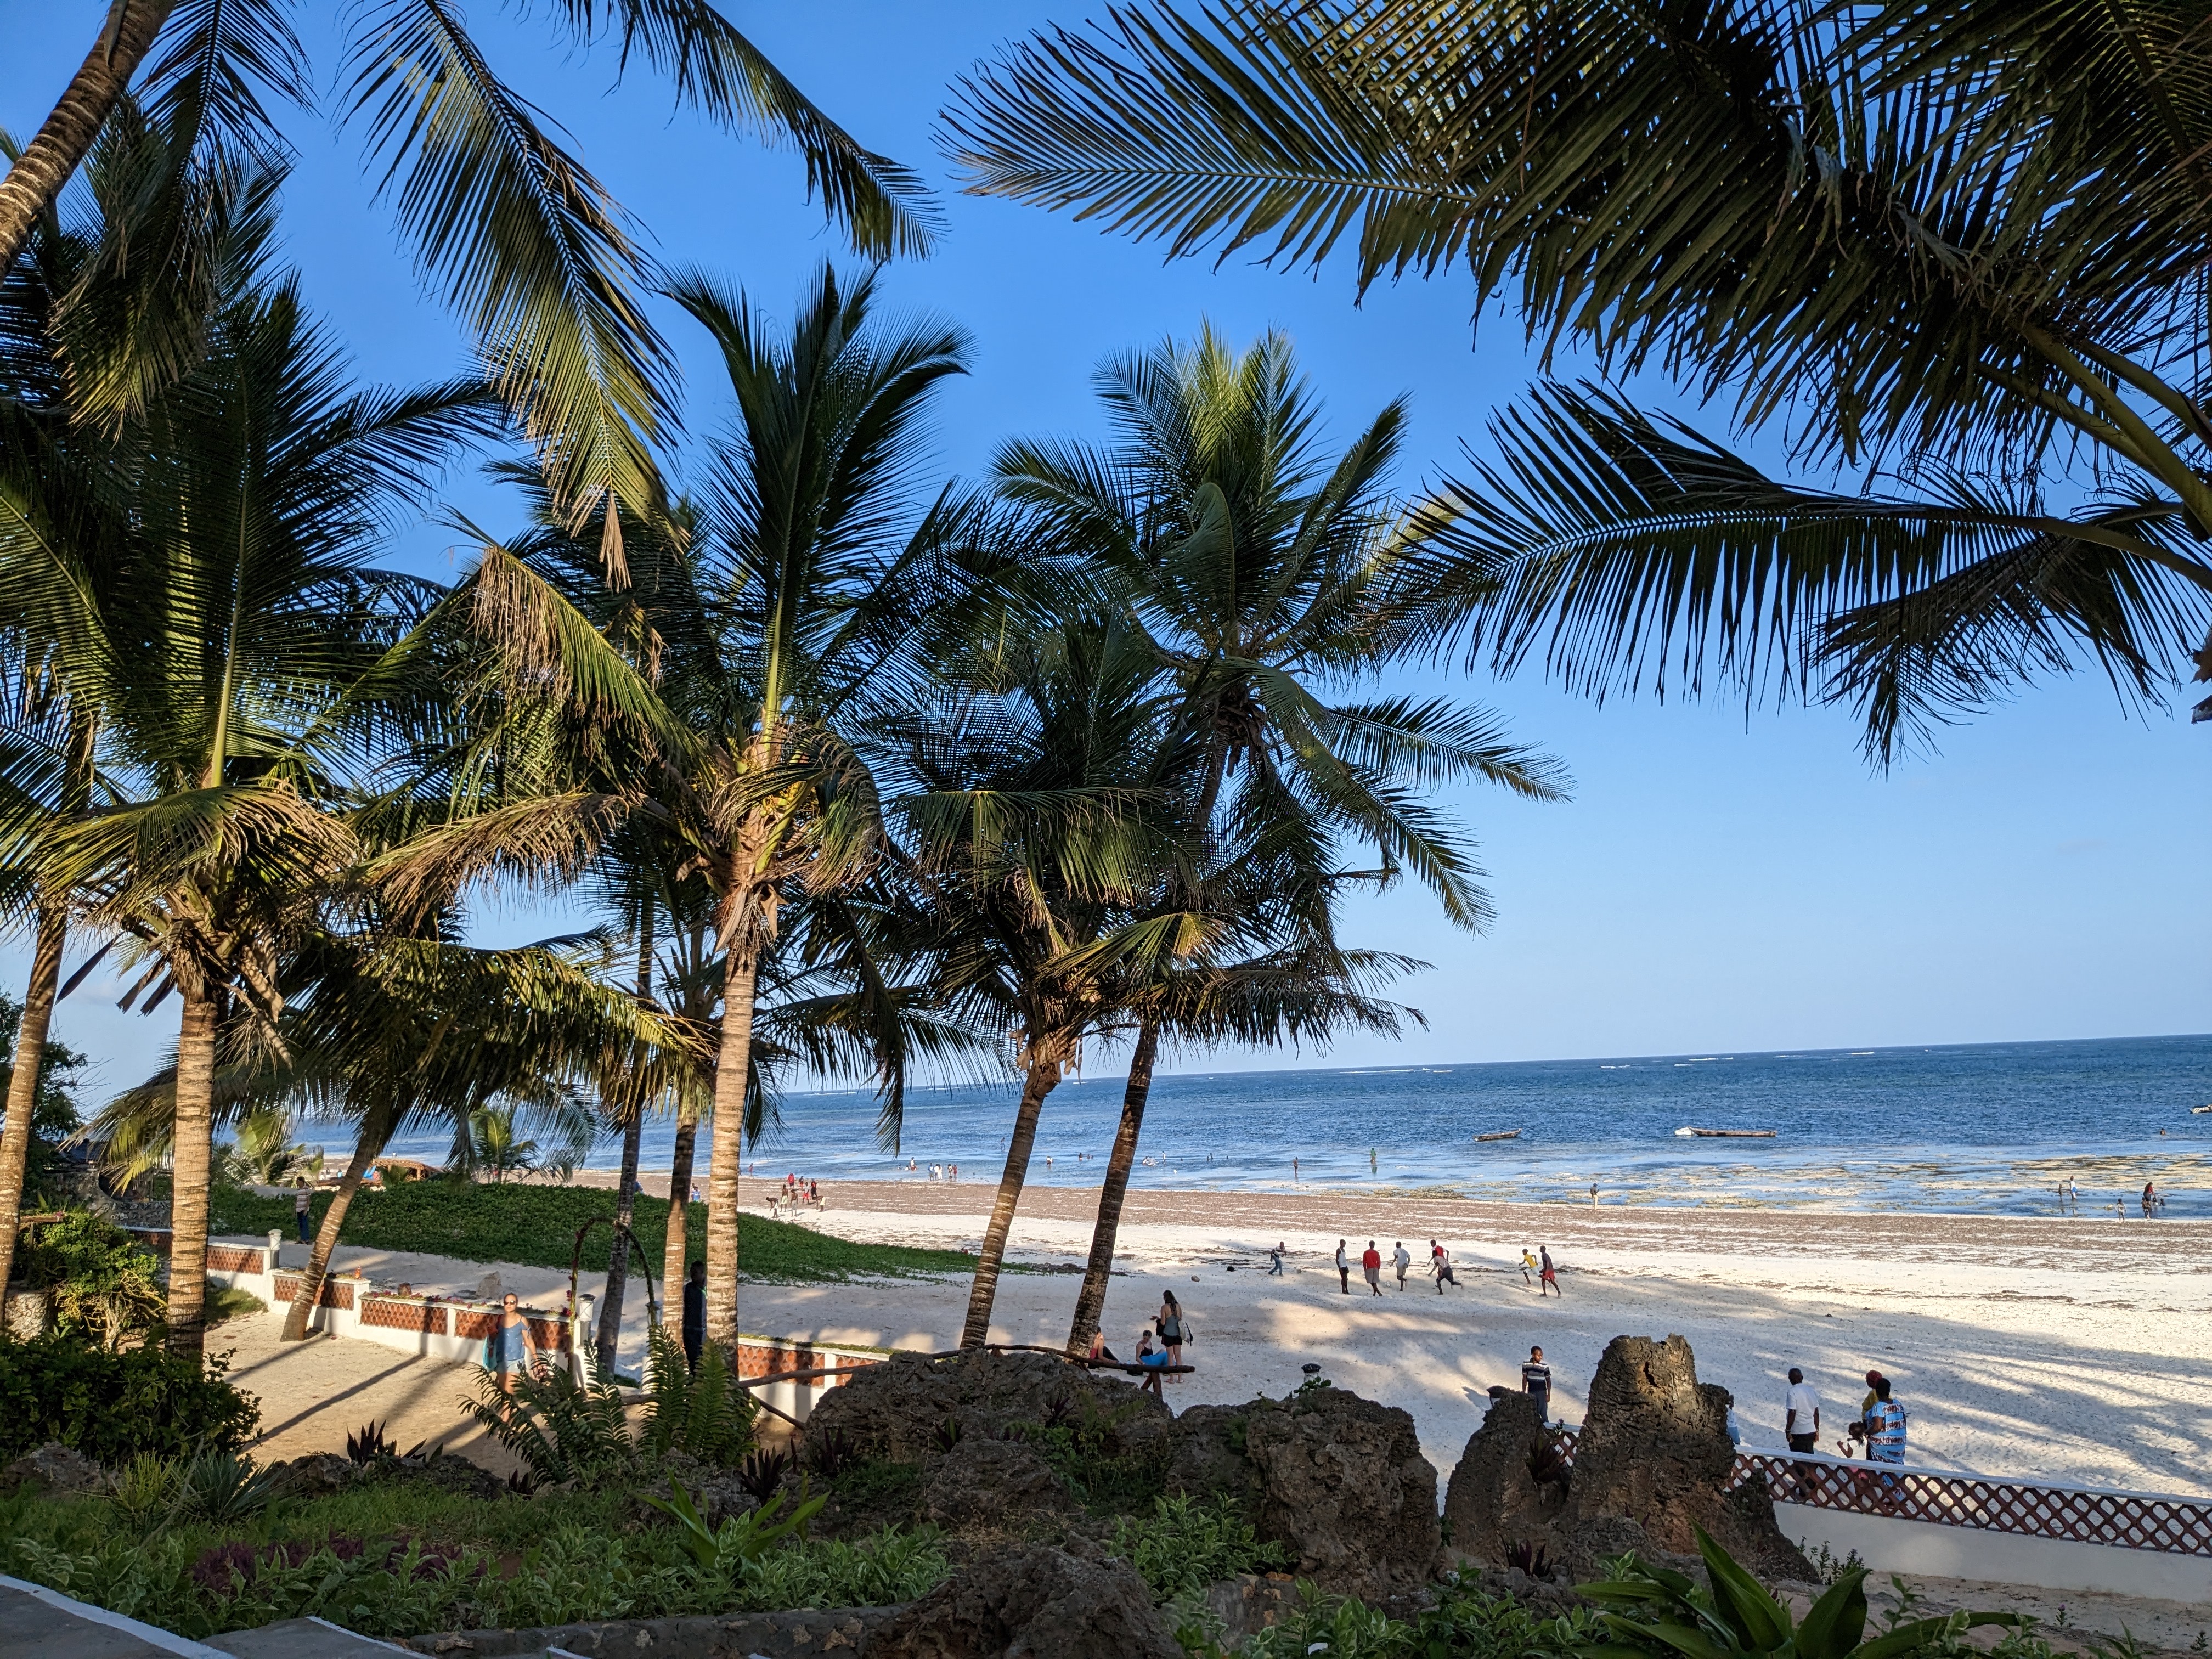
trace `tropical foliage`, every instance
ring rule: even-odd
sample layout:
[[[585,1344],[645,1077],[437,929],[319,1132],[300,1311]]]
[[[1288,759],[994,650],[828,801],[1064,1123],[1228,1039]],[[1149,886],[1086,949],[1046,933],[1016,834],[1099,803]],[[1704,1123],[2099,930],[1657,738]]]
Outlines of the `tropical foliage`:
[[[1511,667],[1530,660],[1589,692],[1730,688],[1749,700],[1802,694],[1854,707],[1877,757],[2037,678],[2092,664],[2129,696],[2155,700],[2188,660],[2212,678],[2212,501],[2203,367],[2208,343],[2197,273],[2212,243],[2200,154],[2212,120],[2205,35],[2185,9],[2112,10],[2057,0],[1802,9],[1758,0],[1623,11],[1576,0],[1443,8],[1425,0],[1336,0],[1293,7],[1230,0],[1216,11],[1122,9],[1096,30],[1050,29],[1009,49],[963,87],[947,120],[975,190],[1078,211],[1180,253],[1249,250],[1278,264],[1317,264],[1344,246],[1361,282],[1462,270],[1474,293],[1507,299],[1545,352],[1571,349],[1607,375],[1664,374],[1814,468],[1846,468],[1858,489],[1790,483],[1614,386],[1548,383],[1494,421],[1495,459],[1477,461],[1441,504],[1457,520],[1407,598],[1418,637]]]

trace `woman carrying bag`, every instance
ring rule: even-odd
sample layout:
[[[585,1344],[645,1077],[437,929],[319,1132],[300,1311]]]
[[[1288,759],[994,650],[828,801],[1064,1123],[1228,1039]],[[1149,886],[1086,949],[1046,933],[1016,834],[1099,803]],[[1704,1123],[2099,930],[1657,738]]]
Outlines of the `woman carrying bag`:
[[[1166,1352],[1166,1363],[1170,1368],[1183,1365],[1182,1347],[1193,1340],[1192,1328],[1182,1314],[1174,1293],[1164,1291],[1157,1325],[1160,1340]],[[1168,1381],[1181,1382],[1182,1376],[1170,1376]]]

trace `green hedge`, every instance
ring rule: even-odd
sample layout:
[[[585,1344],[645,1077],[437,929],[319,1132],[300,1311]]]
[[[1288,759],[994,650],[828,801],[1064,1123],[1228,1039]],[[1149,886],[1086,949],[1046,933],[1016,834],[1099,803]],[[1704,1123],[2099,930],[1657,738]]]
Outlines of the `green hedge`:
[[[106,1352],[68,1337],[52,1336],[29,1341],[0,1340],[0,1463],[51,1442],[60,1442],[111,1468],[145,1452],[173,1456],[207,1448],[228,1450],[242,1446],[258,1424],[258,1405],[222,1377],[219,1361],[207,1366],[149,1346],[120,1352]]]
[[[616,1200],[609,1189],[432,1179],[362,1191],[345,1218],[342,1240],[351,1245],[562,1269],[569,1266],[576,1230],[591,1219],[613,1217]],[[835,1282],[856,1274],[972,1273],[977,1259],[965,1252],[854,1243],[799,1225],[743,1213],[740,1217],[740,1276],[757,1282]],[[263,1198],[240,1188],[222,1187],[212,1195],[211,1228],[217,1232],[260,1234],[276,1228],[293,1237],[294,1202],[289,1197]],[[670,1210],[666,1200],[641,1194],[635,1202],[633,1229],[649,1255],[648,1267],[658,1279]],[[605,1271],[611,1232],[601,1225],[586,1237],[581,1266],[588,1272]],[[704,1253],[705,1205],[688,1205],[691,1254]],[[330,1195],[318,1193],[312,1201],[313,1219],[319,1226]]]

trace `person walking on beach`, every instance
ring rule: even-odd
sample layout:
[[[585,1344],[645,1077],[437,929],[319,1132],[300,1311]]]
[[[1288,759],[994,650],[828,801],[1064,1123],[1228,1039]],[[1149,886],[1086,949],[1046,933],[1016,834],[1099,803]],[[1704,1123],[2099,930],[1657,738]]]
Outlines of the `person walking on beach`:
[[[2143,1216],[2147,1218],[2154,1217],[2160,1207],[2160,1200],[2154,1186],[2154,1182],[2147,1182],[2142,1194],[2142,1209]]]
[[[1563,1298],[1563,1293],[1559,1284],[1555,1266],[1549,1255],[1547,1247],[1540,1245],[1540,1279],[1539,1287],[1540,1298],[1546,1289]]]
[[[696,1373],[704,1344],[706,1267],[703,1261],[693,1261],[690,1266],[687,1281],[682,1288],[681,1341],[689,1369]]]
[[[1284,1276],[1284,1261],[1286,1253],[1286,1241],[1279,1241],[1278,1244],[1270,1252],[1271,1264],[1269,1271],[1269,1276]]]
[[[1443,1296],[1444,1285],[1448,1283],[1456,1286],[1458,1283],[1451,1266],[1448,1252],[1437,1241],[1431,1239],[1431,1273],[1437,1282],[1439,1297]]]
[[[1523,1392],[1535,1401],[1541,1422],[1550,1419],[1549,1404],[1552,1388],[1552,1374],[1540,1346],[1532,1346],[1528,1361],[1521,1368]]]
[[[503,1296],[501,1314],[487,1340],[485,1367],[495,1375],[503,1390],[511,1395],[514,1392],[516,1375],[526,1368],[535,1373],[543,1359],[528,1319],[520,1310],[517,1295],[510,1291]]]
[[[1167,1364],[1178,1367],[1183,1364],[1182,1347],[1193,1340],[1193,1331],[1173,1292],[1164,1292],[1158,1323],[1158,1334],[1168,1355]],[[1168,1379],[1179,1383],[1183,1378],[1177,1376]]]
[[[311,1243],[309,1225],[311,1194],[304,1176],[295,1176],[294,1198],[296,1231],[299,1243],[307,1244]]]
[[[1340,1273],[1341,1293],[1348,1295],[1349,1261],[1346,1252],[1346,1240],[1340,1238],[1335,1252],[1335,1266]]]
[[[1397,1241],[1395,1247],[1393,1261],[1398,1288],[1401,1293],[1405,1291],[1407,1279],[1412,1261],[1412,1257],[1401,1241]]]
[[[1374,1241],[1370,1240],[1361,1258],[1361,1264],[1364,1279],[1370,1288],[1371,1295],[1378,1297],[1382,1294],[1380,1288],[1380,1273],[1382,1260]]]

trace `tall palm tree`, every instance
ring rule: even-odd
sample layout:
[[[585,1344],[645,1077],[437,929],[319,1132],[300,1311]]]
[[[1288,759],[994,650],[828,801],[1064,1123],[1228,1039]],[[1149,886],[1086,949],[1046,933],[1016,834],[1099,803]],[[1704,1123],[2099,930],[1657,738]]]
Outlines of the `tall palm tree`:
[[[1152,885],[1164,854],[1147,763],[1163,740],[1172,710],[1156,659],[1136,633],[1115,619],[1097,619],[1000,637],[965,686],[955,684],[936,705],[890,726],[878,770],[897,782],[892,796],[905,831],[906,866],[932,924],[936,993],[978,1024],[994,1023],[1021,1089],[1004,1166],[981,1244],[960,1342],[969,1348],[987,1341],[1003,1254],[1024,1184],[1042,1104],[1091,1041],[1130,1024],[1131,978],[1099,944]]]
[[[2198,94],[2211,51],[2195,13],[2031,0],[1807,11],[1761,0],[1629,11],[1572,0],[1442,9],[1425,0],[1227,1],[1218,14],[1121,10],[1099,32],[1038,34],[967,84],[951,120],[976,190],[1080,210],[1182,252],[1252,246],[1279,264],[1316,263],[1351,238],[1361,280],[1465,265],[1476,293],[1512,289],[1532,341],[1583,350],[1606,373],[1666,372],[1753,430],[1775,426],[1802,465],[1858,470],[1864,490],[1816,489],[1771,477],[1716,441],[1603,387],[1546,386],[1497,423],[1498,460],[1475,467],[1458,492],[1466,522],[1406,596],[1430,641],[1462,640],[1505,669],[1530,659],[1592,693],[1726,685],[1750,700],[1802,694],[1855,705],[1875,758],[2039,676],[2094,663],[2126,694],[2155,700],[2185,660],[2212,678],[2212,426],[2203,413],[2208,324],[2196,276],[2212,249],[2212,197],[2202,178],[2212,103]]]
[[[1109,362],[1097,378],[1116,438],[1110,449],[1029,441],[1007,446],[996,460],[996,484],[1058,540],[1087,548],[1123,593],[1139,635],[1174,689],[1175,713],[1151,762],[1147,787],[1172,803],[1173,855],[1112,950],[1158,982],[1158,997],[1139,1018],[1121,1122],[1108,1167],[1071,1346],[1079,1347],[1095,1329],[1163,1027],[1239,1036],[1294,1030],[1315,1039],[1340,1018],[1375,1025],[1395,1017],[1357,988],[1370,975],[1334,948],[1334,909],[1353,848],[1373,848],[1377,882],[1409,870],[1435,893],[1455,925],[1480,931],[1491,912],[1460,830],[1416,797],[1421,788],[1476,777],[1542,801],[1562,793],[1556,763],[1504,739],[1495,718],[1439,700],[1328,698],[1328,683],[1368,678],[1388,665],[1394,644],[1380,603],[1399,567],[1422,551],[1436,515],[1403,511],[1388,492],[1405,412],[1394,402],[1333,458],[1320,443],[1321,407],[1279,333],[1236,353],[1209,326],[1196,340]],[[1273,997],[1284,1023],[1275,1027],[1261,1011]]]
[[[592,732],[630,781],[614,788],[572,776],[540,793],[459,820],[428,838],[417,872],[426,890],[443,891],[468,872],[526,867],[565,881],[594,866],[617,836],[641,824],[672,847],[676,878],[702,881],[714,896],[715,941],[723,965],[713,1098],[708,1236],[708,1340],[732,1351],[737,1339],[738,1188],[760,974],[787,903],[833,895],[866,876],[883,842],[875,792],[850,737],[924,672],[933,628],[927,596],[959,574],[941,546],[959,504],[943,501],[915,521],[912,471],[924,437],[920,420],[937,382],[963,369],[964,337],[934,321],[887,331],[871,324],[874,276],[846,286],[826,266],[805,293],[795,325],[781,335],[743,301],[702,276],[680,280],[671,292],[714,337],[735,392],[736,417],[696,508],[696,620],[613,638],[566,585],[511,549],[489,544],[459,602],[503,666],[493,690],[507,728],[538,722]]]
[[[42,886],[75,904],[88,925],[126,936],[126,957],[143,970],[125,1002],[180,998],[168,1332],[173,1350],[201,1352],[211,1108],[220,1035],[238,1044],[280,1043],[281,966],[287,946],[310,935],[343,898],[362,849],[343,810],[352,771],[367,762],[374,689],[383,657],[428,596],[424,585],[370,568],[384,514],[421,489],[458,441],[491,429],[482,387],[465,382],[398,394],[349,388],[332,344],[304,317],[289,280],[240,292],[212,320],[206,360],[151,403],[133,427],[132,589],[107,625],[133,645],[100,736],[110,769],[130,781],[131,798],[54,830],[40,860]]]
[[[4,591],[9,692],[0,710],[0,820],[9,909],[29,921],[33,950],[0,1139],[0,1284],[10,1273],[34,1103],[70,928],[66,900],[39,892],[33,871],[42,836],[113,794],[99,774],[97,738],[121,662],[107,630],[108,613],[132,576],[129,480],[138,451],[100,416],[99,385],[127,384],[144,394],[187,370],[202,344],[206,317],[227,286],[257,263],[268,234],[268,178],[230,168],[180,167],[173,146],[126,104],[112,118],[78,196],[42,217],[25,255],[0,276],[0,591]]]
[[[609,573],[619,576],[622,552],[617,504],[645,514],[657,495],[651,449],[670,417],[673,364],[641,304],[651,282],[648,262],[620,205],[558,138],[532,103],[507,86],[447,0],[382,0],[344,11],[339,118],[356,129],[423,277],[466,319],[573,522],[601,513]],[[128,89],[192,151],[277,161],[288,149],[271,107],[311,107],[313,76],[282,0],[118,0],[84,17],[93,46],[51,115],[0,181],[0,271],[11,265]],[[909,171],[861,146],[787,81],[748,39],[706,0],[568,0],[549,13],[554,37],[572,49],[611,48],[622,68],[640,61],[672,82],[678,99],[722,126],[797,148],[829,216],[867,258],[926,252],[932,237],[923,185]]]

